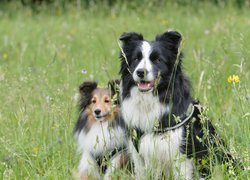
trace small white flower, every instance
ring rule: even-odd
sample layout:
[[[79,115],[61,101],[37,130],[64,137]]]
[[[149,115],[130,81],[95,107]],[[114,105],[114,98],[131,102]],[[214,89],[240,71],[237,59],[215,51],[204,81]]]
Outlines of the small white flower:
[[[4,74],[0,74],[0,81],[6,80],[5,79],[5,78]]]
[[[205,30],[204,33],[206,35],[210,34],[210,31],[209,30]]]
[[[87,74],[87,70],[85,69],[84,69],[80,72],[84,75]]]
[[[25,76],[20,76],[19,79],[21,81],[25,82],[29,79]]]
[[[46,96],[45,99],[48,104],[50,102],[54,99],[49,96]]]

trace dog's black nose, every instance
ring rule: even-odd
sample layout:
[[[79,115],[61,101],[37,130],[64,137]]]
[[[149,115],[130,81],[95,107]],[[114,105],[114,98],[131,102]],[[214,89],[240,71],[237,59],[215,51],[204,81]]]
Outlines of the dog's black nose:
[[[136,72],[137,76],[142,79],[146,76],[147,72],[147,70],[143,69],[138,69]]]
[[[97,115],[100,115],[101,111],[100,109],[97,109],[93,112]]]

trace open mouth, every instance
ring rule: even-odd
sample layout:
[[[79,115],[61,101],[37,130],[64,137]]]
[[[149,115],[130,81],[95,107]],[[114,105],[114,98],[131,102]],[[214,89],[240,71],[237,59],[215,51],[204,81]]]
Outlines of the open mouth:
[[[150,91],[152,88],[153,90],[154,85],[154,81],[142,81],[144,80],[137,82],[138,89],[143,92]]]

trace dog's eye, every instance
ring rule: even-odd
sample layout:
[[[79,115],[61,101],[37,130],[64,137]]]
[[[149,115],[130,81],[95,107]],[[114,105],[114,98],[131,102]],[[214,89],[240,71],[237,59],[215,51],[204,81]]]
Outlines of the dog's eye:
[[[137,59],[140,60],[142,59],[142,52],[139,52],[137,55]]]
[[[96,102],[96,100],[92,100],[92,103],[95,104]]]
[[[135,63],[136,62],[140,61],[140,59],[136,58],[134,58]]]
[[[107,103],[111,102],[107,99],[103,102]]]
[[[158,63],[160,61],[160,57],[159,57],[158,53],[154,52],[152,52],[150,56],[150,60],[154,63]]]
[[[160,62],[160,58],[154,58],[156,59],[152,59],[150,60],[154,63],[159,63]]]
[[[158,58],[154,60],[151,61],[155,63],[161,62],[160,61],[160,59]]]
[[[140,52],[139,51],[136,55],[136,57],[134,57],[134,61],[140,61],[142,58],[142,53]]]

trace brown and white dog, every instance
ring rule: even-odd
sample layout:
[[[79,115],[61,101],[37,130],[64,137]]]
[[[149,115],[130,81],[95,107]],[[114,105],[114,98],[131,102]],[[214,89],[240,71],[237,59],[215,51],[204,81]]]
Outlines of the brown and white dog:
[[[79,175],[80,179],[100,179],[104,174],[104,178],[108,178],[113,170],[122,166],[126,159],[122,153],[126,145],[126,141],[123,121],[120,115],[120,109],[118,104],[118,100],[115,100],[116,94],[115,95],[116,87],[115,81],[109,82],[109,88],[98,88],[96,82],[87,81],[81,84],[79,88],[80,96],[80,114],[77,122],[75,128],[75,136],[78,142],[78,148],[82,156],[78,167]]]

